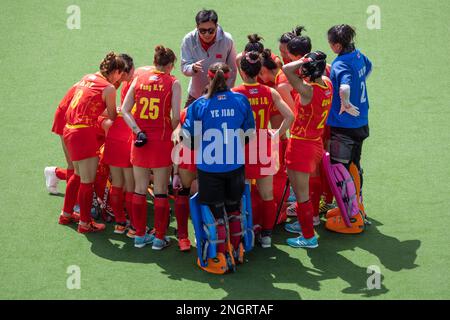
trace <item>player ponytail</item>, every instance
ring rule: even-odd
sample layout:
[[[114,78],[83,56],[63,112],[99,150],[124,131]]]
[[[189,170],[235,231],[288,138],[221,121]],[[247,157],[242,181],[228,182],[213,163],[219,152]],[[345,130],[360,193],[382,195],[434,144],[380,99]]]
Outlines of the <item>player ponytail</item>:
[[[328,30],[328,41],[332,44],[340,44],[342,47],[341,53],[346,52],[350,52],[355,50],[354,39],[356,35],[356,32],[354,28],[346,24],[342,24],[340,25],[336,25],[332,27]]]
[[[259,53],[262,53],[264,49],[264,46],[261,41],[264,39],[257,34],[251,34],[247,36],[247,37],[249,41],[245,47],[244,51],[246,52],[255,51]]]
[[[270,49],[266,49],[262,52],[261,57],[262,66],[263,66],[270,70],[275,70],[280,67],[279,66],[273,59],[272,57],[272,53]]]
[[[170,48],[166,48],[161,45],[159,45],[155,47],[154,59],[153,62],[155,66],[159,66],[163,67],[166,66],[171,63],[173,64],[176,60],[176,57],[174,53]]]
[[[294,37],[288,42],[287,47],[289,53],[297,57],[302,57],[306,54],[311,52],[312,47],[311,40],[308,36],[302,36],[302,32],[306,30],[304,26],[297,26],[293,31]]]
[[[218,62],[211,65],[208,70],[208,77],[211,79],[206,97],[208,99],[212,98],[213,95],[217,92],[229,90],[226,81],[229,77],[230,68],[226,64]]]
[[[296,26],[292,31],[286,32],[282,34],[279,40],[280,43],[283,44],[288,44],[293,38],[297,36],[301,36],[302,31],[306,31],[305,27],[303,26]]]
[[[251,52],[247,52],[241,60],[240,65],[241,70],[249,77],[251,78],[255,78],[259,73],[262,67],[261,59],[259,53],[256,51],[249,51]]]
[[[124,71],[126,67],[126,63],[124,59],[119,55],[112,51],[110,51],[102,61],[99,68],[100,73],[105,77],[109,75],[113,72],[117,70],[120,72]]]

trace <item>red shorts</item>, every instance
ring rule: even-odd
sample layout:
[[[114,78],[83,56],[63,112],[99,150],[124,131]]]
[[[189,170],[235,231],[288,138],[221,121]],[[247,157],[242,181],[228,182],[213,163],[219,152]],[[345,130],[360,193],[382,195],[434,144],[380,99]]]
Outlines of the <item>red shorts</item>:
[[[123,141],[107,137],[105,142],[104,157],[104,163],[116,167],[127,168],[132,167],[131,160],[131,138],[127,141]]]
[[[149,140],[144,146],[140,147],[136,147],[132,143],[131,152],[131,161],[132,165],[144,168],[156,168],[167,167],[172,165],[172,156],[173,142],[169,140],[170,141],[153,140]]]
[[[69,156],[72,161],[78,161],[98,156],[99,148],[97,138],[97,129],[94,127],[86,127],[84,128],[70,129],[65,126],[63,134],[64,142],[68,150]]]
[[[62,136],[63,134],[64,128],[66,124],[65,114],[65,110],[62,109],[58,107],[56,110],[54,117],[54,119],[52,129],[51,131],[56,134]]]
[[[179,159],[177,158],[175,164],[178,164],[178,167],[181,169],[187,170],[191,172],[196,173],[197,172],[197,168],[195,163],[196,159],[196,155],[195,151],[182,144],[180,144],[176,146],[176,148],[177,154],[175,155],[180,158]],[[181,150],[177,149],[181,147]],[[183,158],[186,157],[186,159]],[[185,160],[187,161],[182,161]]]
[[[321,139],[317,141],[303,140],[290,138],[286,152],[286,165],[288,169],[301,172],[307,173],[311,173],[315,171],[317,166],[320,162],[324,151],[323,147],[323,143]]]

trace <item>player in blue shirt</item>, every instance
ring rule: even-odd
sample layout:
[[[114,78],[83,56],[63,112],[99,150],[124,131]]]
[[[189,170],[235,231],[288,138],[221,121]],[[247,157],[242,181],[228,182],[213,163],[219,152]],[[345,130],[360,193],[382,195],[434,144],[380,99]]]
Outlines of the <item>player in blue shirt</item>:
[[[368,58],[357,49],[355,47],[353,40],[356,35],[355,30],[349,25],[344,24],[334,26],[328,30],[328,39],[331,49],[338,55],[333,62],[330,76],[333,86],[333,94],[332,105],[327,123],[330,127],[331,134],[330,153],[332,162],[337,163],[341,163],[349,170],[352,161],[358,169],[360,177],[360,183],[362,188],[362,171],[360,163],[363,141],[369,136],[368,117],[369,102],[367,92],[366,80],[372,70],[372,64]]]
[[[247,97],[239,93],[231,92],[227,86],[227,81],[231,69],[224,63],[215,63],[209,67],[208,73],[209,81],[208,93],[194,101],[188,108],[186,119],[182,127],[183,143],[190,139],[196,147],[196,160],[198,175],[198,194],[200,204],[208,205],[217,223],[217,234],[219,242],[217,245],[217,252],[225,255],[226,249],[225,243],[219,243],[227,238],[224,218],[224,209],[229,219],[230,242],[237,251],[241,237],[240,203],[245,187],[245,150],[245,144],[254,133],[255,123],[251,107]]]

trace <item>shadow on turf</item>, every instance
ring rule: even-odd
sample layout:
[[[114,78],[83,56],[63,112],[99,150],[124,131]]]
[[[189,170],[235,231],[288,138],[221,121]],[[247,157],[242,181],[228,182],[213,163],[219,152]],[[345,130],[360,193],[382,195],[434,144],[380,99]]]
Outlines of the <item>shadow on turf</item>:
[[[367,290],[368,275],[366,266],[361,266],[343,256],[339,252],[358,249],[364,250],[374,256],[374,265],[379,264],[383,275],[383,267],[391,271],[397,271],[416,268],[417,251],[420,246],[420,240],[399,241],[395,238],[381,233],[377,227],[383,225],[377,221],[372,219],[372,225],[361,235],[345,235],[328,232],[322,226],[317,229],[320,236],[320,245],[318,249],[308,250],[307,254],[314,268],[305,267],[299,260],[280,248],[284,248],[285,239],[290,236],[279,226],[274,233],[273,240],[274,246],[269,249],[256,248],[246,256],[246,263],[239,266],[236,273],[220,276],[209,274],[196,267],[196,251],[193,247],[190,253],[182,253],[178,251],[176,240],[173,236],[171,246],[162,251],[155,251],[148,247],[141,249],[134,248],[132,241],[123,235],[112,234],[112,224],[109,224],[105,233],[86,235],[87,239],[92,243],[91,251],[100,257],[113,261],[123,261],[143,264],[150,268],[153,263],[163,269],[163,274],[175,281],[187,280],[209,284],[211,288],[225,291],[228,295],[223,299],[301,299],[302,288],[316,291],[320,290],[322,281],[339,278],[349,284],[341,293],[350,294],[357,294],[363,297],[381,296],[389,291],[383,284],[380,289]],[[285,288],[294,284],[300,287],[298,291]],[[171,226],[167,235],[173,235],[175,230]],[[190,299],[205,298],[204,296],[198,297],[191,294]],[[153,221],[153,216],[149,216],[149,221]]]

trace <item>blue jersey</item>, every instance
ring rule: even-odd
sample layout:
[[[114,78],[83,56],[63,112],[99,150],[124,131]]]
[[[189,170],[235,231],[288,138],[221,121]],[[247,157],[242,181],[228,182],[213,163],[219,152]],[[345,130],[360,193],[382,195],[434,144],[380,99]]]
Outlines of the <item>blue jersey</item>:
[[[368,113],[369,105],[366,84],[366,79],[372,69],[372,64],[368,58],[358,50],[338,56],[333,62],[332,65],[330,78],[333,85],[333,96],[331,110],[327,122],[329,126],[345,128],[358,128],[368,124]],[[345,112],[340,115],[341,101],[339,93],[340,86],[344,84],[350,85],[350,102],[355,106],[359,108],[360,115],[356,117]]]
[[[188,108],[186,119],[182,127],[189,132],[191,137],[195,137],[200,143],[196,153],[196,163],[199,170],[210,172],[227,172],[235,170],[239,168],[245,164],[244,139],[243,134],[255,129],[255,123],[251,107],[246,96],[229,91],[219,92],[209,99],[201,97],[192,103]]]

